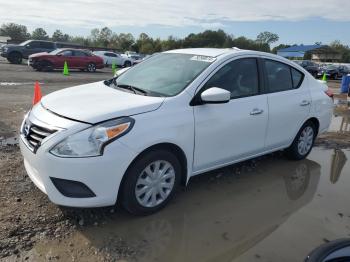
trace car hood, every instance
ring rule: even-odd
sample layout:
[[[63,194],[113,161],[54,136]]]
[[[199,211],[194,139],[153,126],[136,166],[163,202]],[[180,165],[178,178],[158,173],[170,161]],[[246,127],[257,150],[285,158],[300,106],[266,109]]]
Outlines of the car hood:
[[[36,53],[29,56],[29,58],[39,57],[45,55],[45,56],[48,55],[53,55],[46,52],[39,52],[41,53]]]
[[[74,120],[81,121],[93,124],[106,120],[124,116],[130,116],[155,110],[159,108],[165,99],[164,97],[153,97],[140,95],[122,91],[108,87],[102,82],[93,83],[69,88],[54,92],[42,98],[41,103],[44,108],[58,115]]]

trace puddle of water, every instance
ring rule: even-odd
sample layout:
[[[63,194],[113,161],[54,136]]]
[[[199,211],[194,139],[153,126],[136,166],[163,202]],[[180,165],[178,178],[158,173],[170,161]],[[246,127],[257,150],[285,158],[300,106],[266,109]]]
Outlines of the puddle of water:
[[[0,146],[6,146],[17,145],[19,143],[18,138],[17,136],[15,137],[6,138],[0,137]]]
[[[116,214],[114,220],[108,220],[104,225],[87,227],[69,238],[59,242],[39,243],[34,250],[43,257],[49,253],[59,255],[62,260],[71,260],[74,255],[83,261],[93,261],[100,257],[117,259],[122,258],[126,261],[231,261],[270,261],[303,261],[307,254],[326,239],[332,240],[350,234],[349,188],[350,180],[350,151],[342,150],[324,150],[316,147],[305,161],[290,161],[280,157],[266,157],[257,161],[257,166],[253,169],[244,169],[238,176],[235,165],[212,173],[196,177],[190,183],[187,189],[178,193],[175,199],[164,209],[153,215],[145,217],[136,217],[123,213]]]

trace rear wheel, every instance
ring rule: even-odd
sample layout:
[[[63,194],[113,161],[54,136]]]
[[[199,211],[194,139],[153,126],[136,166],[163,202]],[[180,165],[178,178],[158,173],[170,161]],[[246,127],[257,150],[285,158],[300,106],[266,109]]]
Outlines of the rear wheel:
[[[181,176],[181,166],[179,161],[175,155],[167,151],[161,150],[150,152],[138,159],[132,165],[125,174],[125,178],[121,190],[121,201],[124,208],[131,213],[137,215],[145,215],[153,213],[159,210],[165,206],[173,196],[175,191],[179,184]]]
[[[22,57],[21,53],[17,52],[13,52],[8,55],[8,60],[10,63],[17,64],[21,64],[22,62],[23,57]]]
[[[95,72],[96,70],[96,65],[93,63],[89,63],[87,66],[87,71],[90,72]]]
[[[299,131],[292,144],[287,150],[286,148],[286,153],[289,158],[295,160],[300,160],[306,158],[307,156],[311,151],[314,144],[314,142],[316,135],[316,128],[314,124],[310,121],[307,121],[302,127]]]

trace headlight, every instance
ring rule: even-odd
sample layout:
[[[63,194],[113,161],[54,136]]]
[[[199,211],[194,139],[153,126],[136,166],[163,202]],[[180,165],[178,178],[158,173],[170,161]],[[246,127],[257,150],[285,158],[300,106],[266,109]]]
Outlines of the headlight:
[[[88,157],[99,156],[103,154],[103,150],[105,146],[109,143],[122,136],[129,132],[132,128],[134,123],[134,119],[127,117],[117,119],[108,121],[107,121],[84,130],[77,133],[69,136],[59,143],[53,147],[50,151],[51,154],[61,157]]]
[[[6,48],[5,46],[3,49],[3,52],[7,52],[8,50],[7,46]]]

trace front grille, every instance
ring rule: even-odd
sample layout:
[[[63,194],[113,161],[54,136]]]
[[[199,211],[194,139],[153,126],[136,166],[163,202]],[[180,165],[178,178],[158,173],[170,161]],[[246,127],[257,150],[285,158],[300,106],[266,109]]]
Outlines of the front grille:
[[[40,146],[43,140],[47,137],[59,130],[51,129],[30,123],[28,120],[24,123],[23,127],[22,132],[21,132],[25,140],[28,147],[35,153]]]

